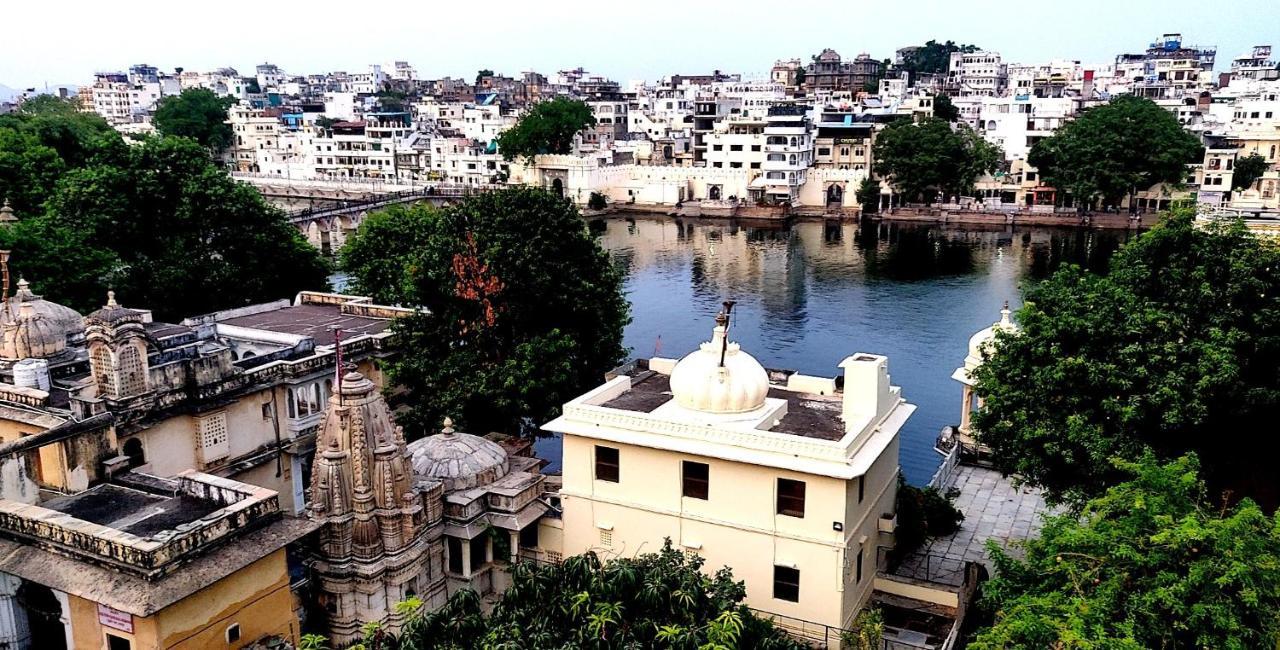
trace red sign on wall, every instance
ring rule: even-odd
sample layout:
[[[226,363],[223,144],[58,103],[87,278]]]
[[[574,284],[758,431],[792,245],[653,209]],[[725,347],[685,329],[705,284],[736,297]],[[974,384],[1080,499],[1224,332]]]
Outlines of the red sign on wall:
[[[99,623],[104,626],[132,634],[134,630],[133,625],[132,614],[109,607],[99,603],[97,607]]]

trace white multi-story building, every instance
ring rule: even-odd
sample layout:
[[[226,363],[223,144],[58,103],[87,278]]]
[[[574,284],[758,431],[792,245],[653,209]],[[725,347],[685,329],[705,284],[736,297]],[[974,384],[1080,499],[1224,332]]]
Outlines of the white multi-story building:
[[[1280,69],[1276,61],[1272,59],[1272,47],[1268,45],[1253,46],[1250,53],[1242,55],[1234,60],[1229,73],[1233,84],[1236,80],[1267,80],[1280,78]]]
[[[764,130],[766,159],[763,163],[764,174],[762,183],[763,197],[772,202],[782,204],[790,204],[798,202],[801,187],[806,183],[807,174],[813,160],[812,106],[801,103],[780,103],[770,108]]]
[[[732,119],[725,119],[717,123],[713,131],[704,137],[704,141],[707,145],[705,156],[706,165],[711,168],[761,170],[765,157],[765,134],[766,120],[747,117]]]
[[[286,81],[287,76],[278,66],[268,63],[264,63],[256,66],[256,78],[261,92],[265,92],[272,89],[279,89],[282,84]]]
[[[1008,161],[1025,160],[1031,148],[1037,141],[1050,135],[1078,112],[1079,99],[1070,97],[1046,98],[1024,95],[1007,95],[1009,96],[983,98],[976,127],[988,141],[1002,148]]]
[[[979,96],[999,96],[1004,94],[1008,80],[1007,67],[1002,61],[1000,54],[996,52],[979,51],[975,52],[956,52],[951,55],[946,87],[948,94],[958,97]]]

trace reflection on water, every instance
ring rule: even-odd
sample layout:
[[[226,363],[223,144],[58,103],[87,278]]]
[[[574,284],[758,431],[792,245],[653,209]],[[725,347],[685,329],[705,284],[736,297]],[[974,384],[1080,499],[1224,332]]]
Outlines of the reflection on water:
[[[640,217],[609,220],[597,229],[602,244],[626,271],[626,288],[634,320],[624,332],[633,356],[681,356],[709,337],[713,317],[724,299],[737,300],[733,337],[767,367],[792,369],[828,377],[837,374],[836,364],[851,353],[862,351],[888,355],[893,382],[902,386],[904,396],[919,407],[902,432],[901,465],[911,483],[927,482],[940,460],[931,447],[941,427],[958,422],[961,388],[949,377],[966,355],[968,337],[997,320],[1004,300],[1018,306],[1020,283],[1042,278],[1066,262],[1101,271],[1130,232],[1038,227],[1005,227],[884,223],[867,225],[809,222],[778,228]],[[540,454],[559,465],[558,440],[545,440],[538,445]]]

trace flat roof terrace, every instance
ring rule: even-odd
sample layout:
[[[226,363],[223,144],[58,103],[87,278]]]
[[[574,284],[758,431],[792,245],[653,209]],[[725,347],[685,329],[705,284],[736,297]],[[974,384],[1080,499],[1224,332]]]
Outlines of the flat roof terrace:
[[[841,417],[842,399],[839,394],[828,396],[791,390],[771,384],[767,394],[769,398],[784,400],[787,404],[787,412],[778,424],[765,430],[773,432],[831,441],[838,441],[846,434],[845,426]],[[600,405],[607,408],[643,413],[651,413],[674,398],[671,392],[669,375],[651,370],[638,370],[632,376],[632,388]],[[774,371],[770,375],[787,374]]]
[[[332,328],[339,328],[348,333],[371,335],[382,333],[391,326],[391,320],[344,313],[338,305],[300,304],[279,309],[230,318],[219,322],[223,324],[310,337],[321,343],[332,340]]]

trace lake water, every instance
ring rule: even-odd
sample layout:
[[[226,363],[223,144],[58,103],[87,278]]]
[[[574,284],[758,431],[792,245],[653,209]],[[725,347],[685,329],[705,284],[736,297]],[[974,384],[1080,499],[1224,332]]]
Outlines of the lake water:
[[[995,322],[1006,299],[1017,309],[1021,285],[1046,276],[1065,262],[1101,270],[1131,232],[1042,227],[1004,227],[892,223],[846,224],[803,221],[787,227],[750,227],[721,222],[679,221],[671,218],[639,216],[633,219],[616,218],[597,223],[601,243],[626,271],[625,290],[632,306],[633,321],[625,330],[625,342],[634,357],[681,357],[709,338],[714,318],[724,300],[736,300],[731,337],[765,366],[827,377],[839,374],[836,364],[856,351],[887,355],[893,384],[902,386],[904,398],[919,407],[902,430],[900,462],[909,482],[925,484],[941,460],[932,447],[941,427],[959,422],[961,388],[950,376],[963,361],[971,334]],[[540,440],[535,449],[556,468],[560,459],[559,439]]]

